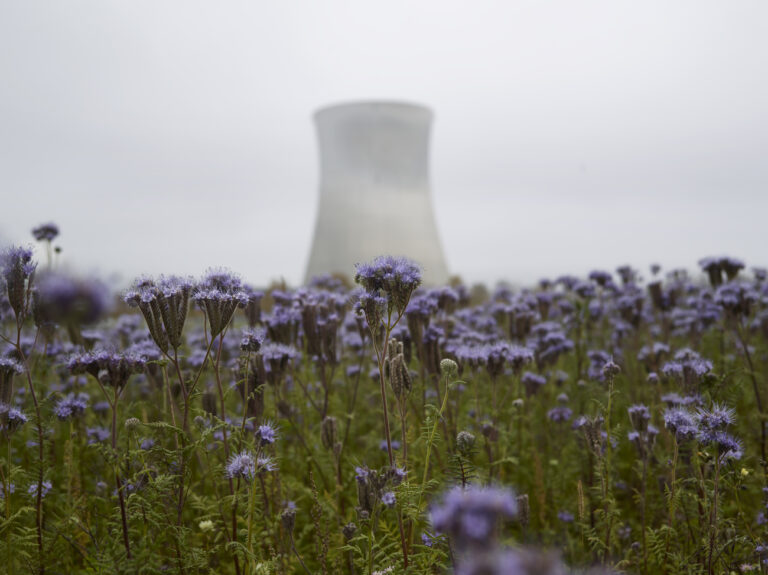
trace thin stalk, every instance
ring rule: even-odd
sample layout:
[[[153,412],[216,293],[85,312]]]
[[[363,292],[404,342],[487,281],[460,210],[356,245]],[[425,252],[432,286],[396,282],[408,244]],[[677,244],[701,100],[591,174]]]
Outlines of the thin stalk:
[[[38,458],[39,470],[38,468],[36,503],[36,519],[37,541],[39,561],[39,566],[38,571],[40,575],[44,575],[45,569],[44,553],[42,531],[43,518],[42,517],[42,495],[44,456],[42,419],[39,404],[32,380],[29,365],[21,345],[21,330],[22,324],[17,320],[17,336],[15,346],[16,351],[21,359],[26,368],[25,371],[35,411],[38,436]],[[37,332],[39,335],[39,328]]]
[[[119,459],[117,453],[117,404],[119,397],[119,391],[115,387],[114,394],[114,398],[111,402],[112,414],[111,445],[112,445],[113,455],[116,459],[114,466],[115,479],[121,513],[121,517],[123,536],[123,540],[126,551],[127,558],[130,559],[132,558],[130,547],[126,509],[122,485],[119,473]]]
[[[10,499],[11,495],[11,478],[12,474],[11,461],[11,435],[7,434],[7,455],[8,472],[7,477],[3,476],[4,493],[6,513],[6,520],[9,521],[11,516],[11,503]],[[9,570],[9,575],[13,575],[14,569],[14,563],[11,551],[11,531],[10,526],[7,526],[6,539],[6,547],[8,555],[7,563]]]
[[[719,488],[720,462],[720,458],[719,454],[716,454],[715,465],[715,473],[713,495],[713,507],[710,513],[709,524],[710,535],[709,540],[708,566],[707,568],[710,575],[714,573],[713,568],[713,558],[717,529],[718,500]]]

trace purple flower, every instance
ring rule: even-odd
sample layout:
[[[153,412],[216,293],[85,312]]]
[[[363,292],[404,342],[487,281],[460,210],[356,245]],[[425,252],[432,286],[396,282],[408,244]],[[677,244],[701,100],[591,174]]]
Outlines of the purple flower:
[[[79,393],[70,393],[58,401],[53,411],[60,420],[65,420],[71,418],[78,417],[82,415],[87,407],[90,396],[86,393],[81,392]]]
[[[205,313],[212,337],[216,337],[228,326],[238,307],[246,307],[250,300],[248,293],[244,290],[242,282],[239,277],[225,270],[209,270],[193,292],[192,298]]]
[[[546,384],[547,381],[545,377],[541,375],[531,372],[527,371],[523,373],[521,380],[526,389],[526,391],[529,396],[535,394],[538,390],[538,388]]]
[[[37,241],[46,241],[50,242],[54,239],[59,235],[59,228],[55,223],[49,222],[33,228],[32,233],[34,237]]]
[[[79,279],[60,273],[50,272],[43,275],[37,283],[37,289],[34,294],[34,314],[35,322],[39,325],[44,323],[83,324],[91,324],[96,322],[110,309],[112,302],[112,297],[106,285],[96,279]]]
[[[249,329],[244,330],[240,345],[241,351],[250,352],[259,352],[264,341],[264,334],[261,332],[256,332]]]
[[[385,506],[390,507],[394,506],[396,502],[396,498],[395,493],[391,491],[386,491],[388,492],[383,493],[381,497],[381,501]]]
[[[42,481],[42,497],[46,496],[52,488],[52,484],[49,480]],[[38,491],[38,483],[34,483],[28,487],[28,494],[35,498],[37,497]]]
[[[270,423],[266,423],[259,426],[256,435],[262,446],[265,445],[274,443],[277,437],[277,433],[275,427]]]
[[[679,407],[675,407],[664,411],[664,417],[665,427],[674,433],[677,441],[688,441],[694,439],[698,434],[698,426],[694,415],[687,410]]]
[[[5,404],[0,404],[0,429],[5,429],[10,434],[12,434],[25,424],[28,420],[27,416],[19,409]]]
[[[650,419],[650,411],[647,406],[640,404],[633,405],[628,408],[628,412],[632,425],[634,429],[641,432],[646,430],[648,426],[648,422]]]
[[[232,456],[226,466],[226,475],[231,478],[241,478],[252,481],[255,476],[256,470],[256,461],[251,453],[247,451],[243,451]]]
[[[550,409],[547,414],[548,419],[554,422],[565,422],[571,419],[573,413],[571,409],[567,407],[560,406]]]
[[[277,465],[271,457],[267,456],[262,456],[257,459],[257,471],[260,473],[271,472],[277,470]]]
[[[499,519],[515,517],[517,510],[517,503],[514,495],[511,491],[494,487],[480,487],[470,486],[465,489],[456,487],[447,492],[439,503],[433,507],[430,513],[430,519],[433,526],[437,531],[449,535],[460,549],[471,547],[488,548],[492,543],[494,526]]]
[[[110,432],[108,429],[101,427],[90,427],[86,429],[86,434],[88,438],[88,444],[92,444],[105,441],[110,438]]]
[[[359,466],[355,468],[356,476],[356,481],[361,484],[366,482],[371,473],[367,467],[359,467]]]
[[[380,256],[372,262],[356,264],[355,282],[362,286],[366,292],[375,296],[386,295],[387,304],[399,314],[403,314],[413,291],[421,284],[422,279],[420,267],[414,262],[405,258],[400,258],[389,256]],[[371,324],[369,319],[369,325],[374,326],[379,324]]]
[[[574,515],[568,511],[562,510],[560,511],[559,511],[557,515],[559,520],[563,522],[564,523],[570,523],[574,521]]]
[[[134,284],[133,288],[124,295],[125,302],[134,307],[138,307],[145,319],[152,338],[163,353],[167,353],[170,347],[176,350],[182,345],[182,331],[188,313],[189,303],[195,284],[191,279],[171,276],[167,277],[160,277],[157,281],[150,278],[139,278]]]
[[[103,384],[121,388],[125,385],[131,375],[143,372],[146,362],[143,357],[127,353],[120,353],[104,349],[100,349],[75,355],[68,360],[67,367],[71,373],[76,374],[86,373],[91,375]]]

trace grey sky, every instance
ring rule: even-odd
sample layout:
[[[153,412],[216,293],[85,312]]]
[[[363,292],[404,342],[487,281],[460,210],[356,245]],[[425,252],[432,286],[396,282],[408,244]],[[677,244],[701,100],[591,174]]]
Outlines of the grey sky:
[[[66,259],[81,268],[121,273],[126,280],[142,272],[200,273],[213,264],[228,266],[258,285],[282,276],[293,284],[301,279],[308,255],[317,198],[317,154],[311,115],[318,106],[360,98],[403,99],[427,104],[436,112],[432,150],[432,183],[440,233],[451,271],[469,280],[533,282],[540,277],[629,263],[692,267],[700,256],[728,253],[755,265],[768,265],[766,219],[768,212],[768,3],[704,1],[421,2],[93,1],[34,2],[5,0],[0,12],[0,235],[7,241],[30,243],[30,228],[47,220],[59,222]]]

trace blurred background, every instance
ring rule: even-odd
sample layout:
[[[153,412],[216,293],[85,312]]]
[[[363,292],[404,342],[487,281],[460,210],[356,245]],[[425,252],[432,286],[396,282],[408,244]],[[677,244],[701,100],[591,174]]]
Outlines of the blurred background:
[[[258,286],[281,278],[294,285],[302,280],[308,258],[318,200],[318,160],[312,113],[323,105],[359,99],[393,99],[424,103],[435,112],[431,150],[432,199],[449,270],[469,282],[533,284],[539,278],[630,264],[645,270],[650,263],[694,269],[699,257],[726,254],[744,259],[748,265],[767,265],[768,163],[768,6],[765,2],[657,1],[401,2],[103,1],[4,2],[0,23],[0,242],[32,244],[31,228],[50,220],[61,227],[62,262],[125,282],[142,273],[201,274],[208,266],[227,266]]]

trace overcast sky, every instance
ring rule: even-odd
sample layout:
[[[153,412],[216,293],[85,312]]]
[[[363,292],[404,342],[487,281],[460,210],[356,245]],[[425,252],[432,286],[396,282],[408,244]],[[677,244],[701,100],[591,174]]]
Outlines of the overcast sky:
[[[694,267],[700,256],[723,254],[741,257],[751,265],[768,265],[768,4],[764,1],[580,1],[544,2],[358,1],[52,1],[2,0],[0,16],[0,235],[5,241],[31,243],[30,228],[49,219],[59,223],[65,260],[82,269],[121,274],[126,281],[143,272],[200,274],[209,266],[224,265],[260,286],[281,277],[294,284],[301,280],[308,256],[318,195],[317,150],[311,115],[320,105],[357,99],[402,99],[428,104],[435,112],[430,170],[437,221],[450,270],[470,281],[510,280],[529,284],[540,277],[634,264]]]

